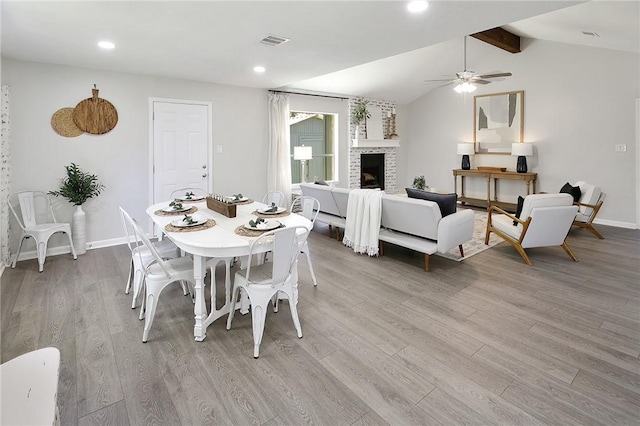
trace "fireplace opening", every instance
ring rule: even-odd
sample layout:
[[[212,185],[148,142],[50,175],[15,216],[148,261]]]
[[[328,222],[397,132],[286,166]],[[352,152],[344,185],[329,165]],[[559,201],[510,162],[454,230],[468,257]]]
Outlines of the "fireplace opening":
[[[364,189],[376,189],[378,188],[384,190],[384,182],[385,178],[384,174],[385,158],[385,153],[378,153],[376,154],[361,154],[361,176],[360,187]]]

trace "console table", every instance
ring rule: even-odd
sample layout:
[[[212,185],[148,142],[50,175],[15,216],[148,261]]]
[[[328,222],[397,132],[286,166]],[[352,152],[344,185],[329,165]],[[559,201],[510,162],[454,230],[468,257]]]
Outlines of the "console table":
[[[492,171],[473,169],[468,170],[454,169],[453,171],[455,192],[458,194],[458,181],[457,177],[460,176],[461,184],[461,191],[457,199],[463,204],[469,204],[487,207],[494,205],[507,210],[516,210],[516,204],[498,200],[498,180],[502,179],[511,180],[520,180],[526,182],[527,195],[536,192],[537,173],[528,172],[526,173],[519,173],[511,171]],[[465,177],[480,178],[486,179],[487,185],[487,192],[486,199],[473,198],[465,196]],[[491,197],[491,181],[493,178],[493,200]]]

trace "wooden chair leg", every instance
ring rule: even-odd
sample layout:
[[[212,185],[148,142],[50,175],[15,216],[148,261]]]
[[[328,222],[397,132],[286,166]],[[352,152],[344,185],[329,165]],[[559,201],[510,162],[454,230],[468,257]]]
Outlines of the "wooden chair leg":
[[[461,243],[459,246],[459,249],[461,257],[464,257],[464,253],[463,246]]]
[[[425,254],[424,257],[424,268],[425,272],[429,272],[429,268],[430,256],[429,254]]]
[[[384,254],[384,245],[382,241],[379,241],[379,256],[383,256]]]
[[[525,262],[527,264],[532,267],[532,263],[529,258],[525,251],[520,244],[514,244],[514,246]]]
[[[586,230],[587,229],[600,239],[604,239],[604,236],[597,231],[591,224],[589,224],[586,226]]]
[[[577,258],[565,240],[562,245],[562,247],[565,251],[571,258],[573,260],[577,262],[578,260]]]
[[[485,245],[488,245],[489,243],[489,241],[491,229],[488,225],[487,228],[485,238],[485,242],[484,240]]]
[[[329,225],[328,228],[329,234],[329,238],[332,238],[333,236],[333,234],[332,225]]]

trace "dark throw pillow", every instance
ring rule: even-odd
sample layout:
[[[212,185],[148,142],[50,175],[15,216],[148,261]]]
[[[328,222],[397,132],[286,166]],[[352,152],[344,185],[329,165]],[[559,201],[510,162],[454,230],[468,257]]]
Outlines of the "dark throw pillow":
[[[520,216],[522,212],[524,200],[524,197],[520,196],[519,196],[517,201],[517,205],[516,210],[515,217],[520,218]],[[517,221],[513,221],[513,225],[515,226],[519,225]]]
[[[326,181],[322,179],[316,178],[314,182],[314,184],[322,185],[327,186],[329,186],[327,182]]]
[[[425,191],[412,188],[405,188],[409,198],[422,199],[435,202],[437,203],[440,209],[442,217],[455,213],[457,208],[457,196],[455,193],[447,194],[442,194]]]
[[[574,187],[567,182],[562,188],[561,187],[560,193],[567,193],[573,196],[574,202],[579,202],[580,199],[582,194],[579,186]]]

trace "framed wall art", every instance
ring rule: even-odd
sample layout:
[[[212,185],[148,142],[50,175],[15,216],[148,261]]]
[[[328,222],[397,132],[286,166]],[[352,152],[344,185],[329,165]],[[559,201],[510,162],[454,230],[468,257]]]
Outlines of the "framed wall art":
[[[500,93],[474,96],[474,138],[476,154],[511,154],[511,143],[523,142],[524,113],[524,91],[515,91]]]

